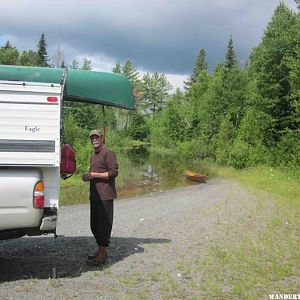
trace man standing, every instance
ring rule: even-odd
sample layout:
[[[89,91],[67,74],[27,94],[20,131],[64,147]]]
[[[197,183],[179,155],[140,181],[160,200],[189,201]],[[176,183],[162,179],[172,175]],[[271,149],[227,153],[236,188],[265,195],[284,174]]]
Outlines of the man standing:
[[[90,171],[82,176],[82,181],[90,181],[90,222],[91,230],[96,240],[98,247],[98,249],[94,255],[90,255],[89,257],[92,261],[92,263],[96,265],[105,263],[107,259],[107,253],[106,248],[108,247],[111,235],[113,220],[113,199],[117,199],[115,184],[115,178],[118,174],[118,166],[115,154],[104,147],[101,132],[97,130],[92,130],[89,136],[94,152],[91,157],[90,162]]]

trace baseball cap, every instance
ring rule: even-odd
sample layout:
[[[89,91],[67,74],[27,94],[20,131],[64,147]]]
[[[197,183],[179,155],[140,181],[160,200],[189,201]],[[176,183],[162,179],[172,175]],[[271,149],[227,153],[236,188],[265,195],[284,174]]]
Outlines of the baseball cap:
[[[93,136],[91,135],[96,135],[100,137],[101,135],[102,137],[102,132],[98,130],[92,130],[91,132],[90,130],[89,137]]]

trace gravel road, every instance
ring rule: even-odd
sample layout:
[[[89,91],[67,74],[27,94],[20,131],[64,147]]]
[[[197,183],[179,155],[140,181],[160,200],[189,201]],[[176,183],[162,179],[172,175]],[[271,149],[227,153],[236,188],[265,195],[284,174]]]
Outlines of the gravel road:
[[[0,247],[0,299],[155,299],[176,298],[186,299],[201,296],[202,291],[201,280],[201,270],[185,276],[179,265],[207,256],[212,243],[226,238],[226,224],[237,224],[248,215],[256,212],[256,197],[235,182],[221,179],[213,179],[205,183],[139,197],[115,201],[115,215],[112,240],[110,245],[108,263],[105,268],[87,266],[86,261],[87,254],[95,250],[95,244],[89,228],[89,204],[60,207],[59,215],[58,238],[54,240],[53,236],[32,237],[3,241]],[[254,219],[251,226],[257,226]]]

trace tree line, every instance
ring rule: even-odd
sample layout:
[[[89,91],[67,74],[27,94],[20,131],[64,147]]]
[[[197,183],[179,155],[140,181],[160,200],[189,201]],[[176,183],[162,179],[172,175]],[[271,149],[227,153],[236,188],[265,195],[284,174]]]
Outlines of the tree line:
[[[86,139],[82,138],[89,129],[96,127],[109,127],[108,142],[111,146],[122,147],[130,139],[149,142],[153,146],[172,148],[179,156],[191,158],[211,158],[221,164],[240,168],[244,168],[262,164],[299,168],[300,164],[300,14],[289,9],[284,3],[280,3],[275,10],[273,16],[267,26],[260,42],[252,51],[246,64],[242,65],[238,62],[234,47],[233,38],[230,34],[223,63],[218,64],[210,72],[206,59],[206,49],[200,49],[192,73],[186,82],[184,92],[177,89],[174,94],[170,95],[171,86],[164,74],[148,73],[141,76],[131,61],[115,65],[112,71],[127,76],[136,91],[135,95],[136,107],[135,111],[131,112],[113,108],[103,110],[101,106],[65,103],[65,141],[74,145],[84,160],[86,156]],[[67,67],[59,48],[51,63],[47,51],[47,44],[43,33],[35,51],[33,50],[20,52],[8,42],[0,50],[0,64],[53,67]],[[91,61],[85,58],[82,67],[74,59],[68,68],[91,70]],[[295,0],[299,8],[299,1]]]
[[[152,144],[175,148],[178,154],[185,157],[196,158],[209,157],[224,165],[232,166],[236,168],[244,168],[262,164],[277,166],[286,166],[299,169],[300,163],[300,19],[299,12],[294,12],[281,2],[274,12],[273,16],[265,29],[263,37],[257,47],[252,50],[249,59],[245,65],[241,65],[237,60],[232,35],[229,39],[223,63],[219,64],[210,73],[206,58],[206,49],[200,49],[191,77],[185,83],[185,92],[177,91],[168,101],[154,123],[150,124]]]
[[[265,29],[264,34],[258,46],[253,49],[246,65],[242,66],[237,62],[232,36],[229,37],[226,54],[223,63],[219,64],[209,74],[205,50],[201,49],[197,57],[195,66],[189,79],[185,84],[185,92],[177,91],[168,102],[153,127],[151,133],[151,142],[170,147],[175,146],[179,154],[190,157],[207,157],[212,158],[221,164],[242,168],[263,164],[278,166],[286,166],[299,169],[300,163],[300,19],[299,12],[294,12],[281,2],[276,9],[272,18]]]

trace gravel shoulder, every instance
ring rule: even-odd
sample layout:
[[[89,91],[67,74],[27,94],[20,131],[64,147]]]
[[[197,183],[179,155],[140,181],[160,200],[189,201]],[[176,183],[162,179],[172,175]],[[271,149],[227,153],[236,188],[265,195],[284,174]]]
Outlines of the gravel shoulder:
[[[249,229],[254,235],[262,217],[261,206],[272,206],[271,202],[257,197],[234,181],[219,179],[213,179],[204,184],[197,184],[164,192],[152,194],[146,196],[120,200],[115,202],[115,216],[108,263],[104,268],[87,266],[85,257],[96,248],[89,227],[89,204],[60,207],[59,215],[58,238],[54,240],[53,236],[33,237],[4,241],[0,247],[0,291],[1,299],[165,299],[173,298],[184,299],[197,299],[201,297],[204,288],[201,284],[203,273],[200,262],[211,254],[211,249],[218,249],[224,240],[234,243],[237,237],[236,232]]]

